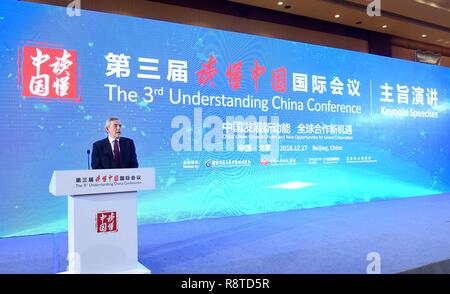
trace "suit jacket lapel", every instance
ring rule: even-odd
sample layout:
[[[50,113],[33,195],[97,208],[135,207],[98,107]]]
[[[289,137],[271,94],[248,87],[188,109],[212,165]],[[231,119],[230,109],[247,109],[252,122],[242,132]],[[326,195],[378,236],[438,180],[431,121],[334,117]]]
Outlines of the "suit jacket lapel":
[[[122,167],[124,163],[124,153],[125,155],[124,151],[126,147],[125,148],[125,143],[123,139],[120,139],[119,142],[119,147],[120,151],[119,155]]]
[[[107,153],[112,160],[114,160],[114,154],[110,143],[108,138],[106,138],[105,141],[105,149]]]

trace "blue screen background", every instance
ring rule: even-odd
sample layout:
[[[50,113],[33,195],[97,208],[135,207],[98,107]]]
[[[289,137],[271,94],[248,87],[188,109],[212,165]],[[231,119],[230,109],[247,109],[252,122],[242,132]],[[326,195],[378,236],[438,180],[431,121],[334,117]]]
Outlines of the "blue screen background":
[[[95,141],[106,137],[103,127],[106,117],[117,116],[122,120],[124,136],[132,138],[136,145],[140,167],[155,167],[157,172],[157,190],[139,193],[138,219],[141,224],[264,213],[397,198],[439,194],[450,191],[449,149],[450,69],[343,50],[289,41],[145,19],[82,10],[80,17],[67,17],[65,8],[12,1],[0,1],[0,106],[3,125],[1,140],[2,156],[0,204],[0,237],[58,232],[67,230],[67,201],[65,197],[54,197],[48,191],[48,185],[53,171],[83,169],[87,167],[87,151]],[[280,151],[275,159],[295,159],[296,165],[261,165],[260,160],[271,156],[266,152],[213,151],[174,151],[171,145],[172,136],[178,130],[170,126],[175,116],[185,116],[194,124],[194,108],[202,112],[202,117],[217,116],[224,122],[228,116],[279,118],[279,122],[289,122],[294,135],[299,123],[352,125],[352,140],[281,139],[279,145],[308,145],[307,151]],[[30,42],[61,44],[64,49],[76,50],[81,77],[78,83],[82,99],[80,103],[70,102],[64,103],[23,96],[18,81],[18,56],[22,47]],[[260,109],[170,104],[168,88],[192,94],[244,97],[250,95],[271,99],[275,96],[306,102],[310,97],[318,101],[361,105],[362,114],[334,113],[271,109],[266,113]],[[385,83],[437,89],[439,99],[436,107],[418,106],[416,110],[432,110],[440,114],[437,119],[388,117],[381,115],[380,86]],[[326,93],[294,92],[292,86],[292,72],[325,76],[328,84],[337,75],[346,84],[348,78],[360,80],[359,96],[333,96],[329,87]],[[105,76],[107,64],[105,57],[109,53],[130,55],[130,77]],[[167,81],[167,63],[168,59],[185,60],[188,65],[188,83]],[[138,79],[139,57],[158,58],[160,80]],[[211,53],[217,59],[214,85],[199,85],[196,73],[208,59]],[[126,91],[138,91],[138,103],[109,101],[106,84],[116,84]],[[226,71],[229,64],[242,60],[242,78],[240,88],[236,90],[229,88]],[[287,73],[287,90],[283,93],[276,92],[271,86],[272,70],[285,66]],[[249,69],[253,67],[255,58],[267,70],[259,79],[259,89],[256,94]],[[205,164],[213,160],[250,160],[250,166],[209,167]],[[143,103],[144,87],[164,88],[164,95],[156,96],[153,103]],[[325,154],[310,149],[313,144],[342,145],[343,151],[330,151]],[[331,164],[321,162],[312,165],[311,158],[340,157],[341,161]],[[377,162],[348,163],[346,157],[373,157]],[[196,160],[199,166],[195,168],[182,167],[185,160]],[[203,136],[209,131],[203,128]]]

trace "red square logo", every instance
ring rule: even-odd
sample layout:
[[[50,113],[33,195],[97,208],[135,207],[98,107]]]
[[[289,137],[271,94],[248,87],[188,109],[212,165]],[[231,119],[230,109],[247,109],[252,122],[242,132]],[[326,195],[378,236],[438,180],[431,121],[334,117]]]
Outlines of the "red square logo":
[[[22,96],[46,98],[67,99],[78,99],[77,86],[77,52],[73,50],[37,47],[33,46],[23,46],[22,78]]]
[[[101,211],[103,212],[98,212],[96,216],[96,225],[97,233],[116,232],[118,231],[117,222],[117,212],[113,211]]]

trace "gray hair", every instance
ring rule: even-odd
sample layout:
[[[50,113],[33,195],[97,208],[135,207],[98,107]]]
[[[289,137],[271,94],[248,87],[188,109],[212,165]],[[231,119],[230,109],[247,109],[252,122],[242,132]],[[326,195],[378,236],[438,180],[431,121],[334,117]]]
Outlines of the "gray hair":
[[[106,120],[105,125],[105,129],[109,128],[112,121],[117,121],[120,119],[116,117],[110,117]]]

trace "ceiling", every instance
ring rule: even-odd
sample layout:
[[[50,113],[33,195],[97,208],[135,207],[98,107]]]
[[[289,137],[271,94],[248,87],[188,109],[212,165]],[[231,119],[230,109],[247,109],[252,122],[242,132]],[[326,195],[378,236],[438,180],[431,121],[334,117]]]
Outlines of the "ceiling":
[[[450,0],[378,0],[381,5],[380,16],[369,16],[367,13],[367,5],[373,2],[373,0],[228,0],[233,2],[289,13],[327,21],[378,32],[384,33],[402,38],[442,47],[450,48]]]

